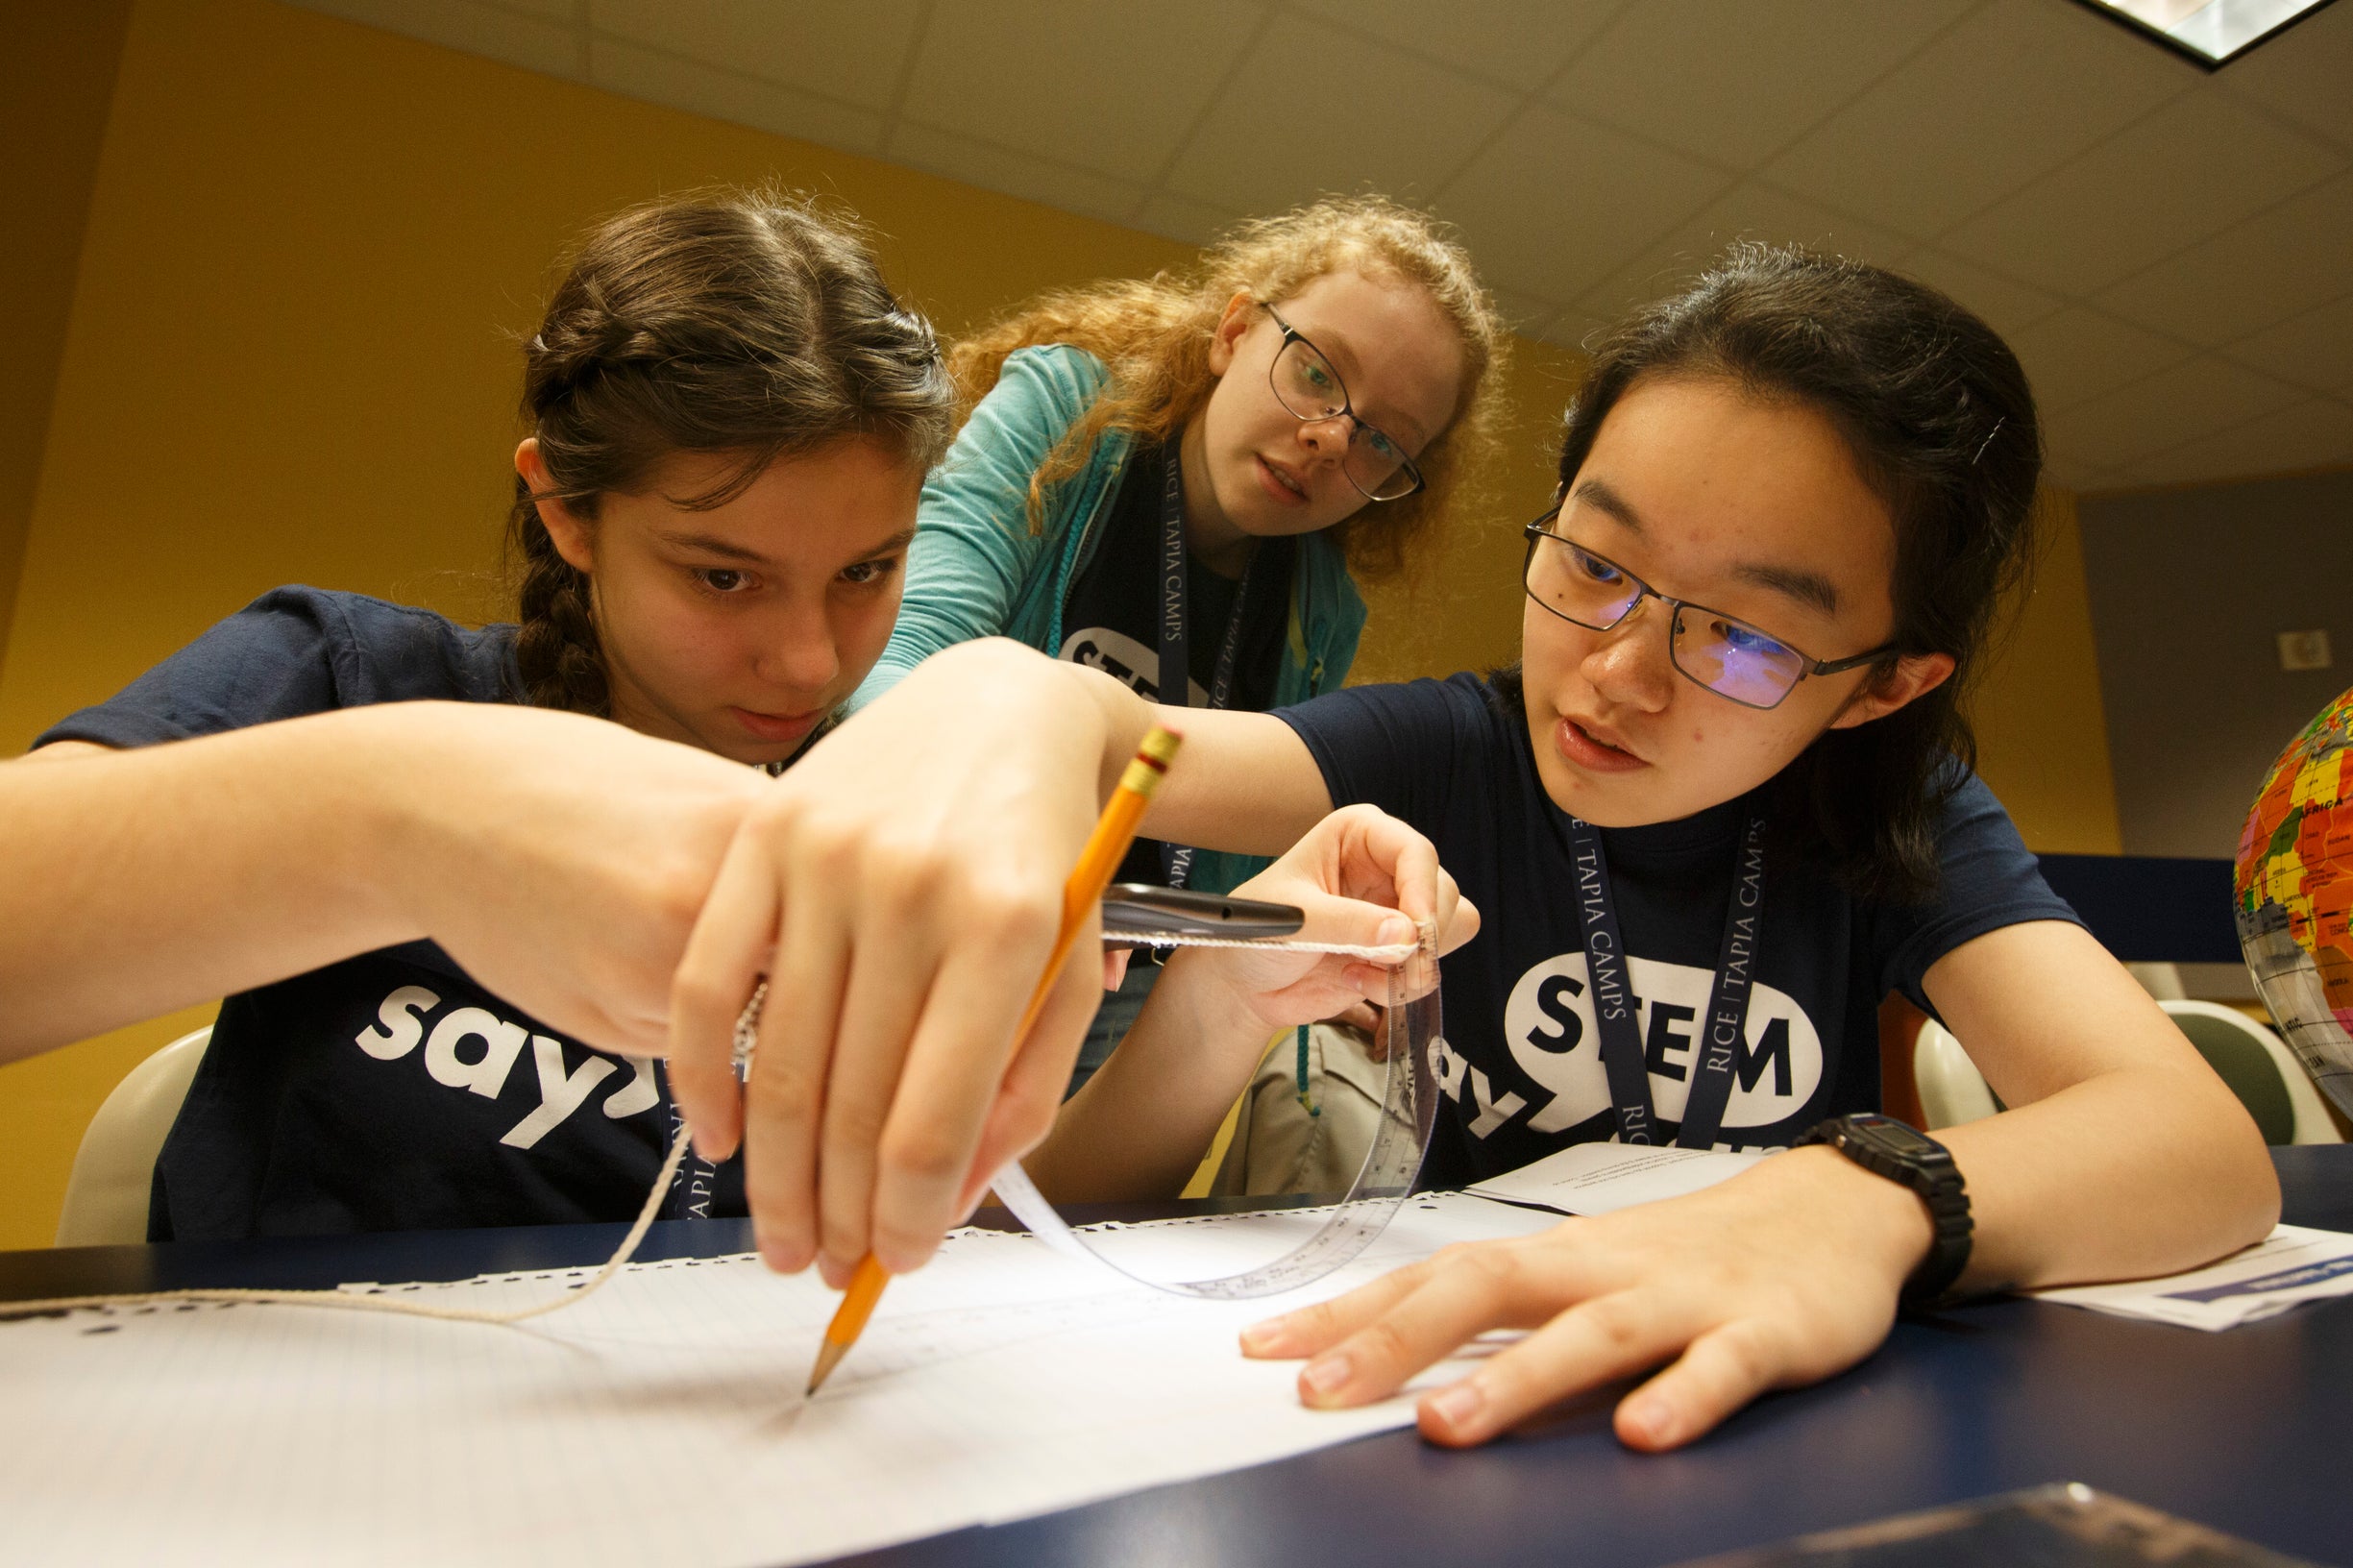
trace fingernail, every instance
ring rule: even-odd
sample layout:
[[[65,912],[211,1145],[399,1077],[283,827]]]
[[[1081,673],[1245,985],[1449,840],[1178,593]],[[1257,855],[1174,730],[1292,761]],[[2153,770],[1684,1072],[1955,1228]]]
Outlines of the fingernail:
[[[1458,1430],[1467,1426],[1482,1410],[1485,1402],[1483,1393],[1474,1382],[1465,1380],[1431,1395],[1428,1400],[1428,1409],[1447,1426]]]
[[[1672,1414],[1664,1403],[1655,1399],[1629,1400],[1619,1418],[1630,1436],[1647,1444],[1656,1445],[1668,1439],[1672,1425]]]
[[[1279,1318],[1264,1321],[1245,1328],[1240,1335],[1241,1347],[1246,1354],[1265,1356],[1279,1355],[1287,1343],[1289,1335],[1284,1320]]]
[[[1416,939],[1416,931],[1412,922],[1400,914],[1385,919],[1380,929],[1379,944],[1390,945],[1413,943]]]
[[[1319,1396],[1330,1395],[1347,1382],[1351,1373],[1350,1361],[1346,1354],[1333,1354],[1311,1362],[1301,1373],[1302,1382],[1311,1393]]]

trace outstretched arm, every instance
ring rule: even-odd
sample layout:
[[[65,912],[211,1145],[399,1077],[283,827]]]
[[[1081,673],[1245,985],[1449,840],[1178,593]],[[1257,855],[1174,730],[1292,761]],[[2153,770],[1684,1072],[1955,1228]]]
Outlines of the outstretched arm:
[[[0,764],[0,1056],[21,1056],[394,943],[430,936],[491,988],[565,1031],[603,1047],[650,1054],[665,1046],[670,974],[734,825],[768,781],[720,758],[577,716],[481,703],[402,703],[326,714],[120,753],[83,747]]]

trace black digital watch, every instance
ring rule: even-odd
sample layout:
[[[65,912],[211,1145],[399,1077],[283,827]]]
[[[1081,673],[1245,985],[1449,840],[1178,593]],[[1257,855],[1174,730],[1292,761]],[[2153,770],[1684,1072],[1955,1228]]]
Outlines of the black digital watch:
[[[1903,1122],[1882,1115],[1866,1113],[1826,1119],[1797,1139],[1794,1146],[1821,1143],[1832,1146],[1866,1170],[1912,1189],[1928,1208],[1935,1233],[1927,1255],[1903,1285],[1900,1300],[1906,1306],[1943,1305],[1967,1263],[1972,1251],[1973,1220],[1963,1179],[1949,1151],[1940,1143]]]

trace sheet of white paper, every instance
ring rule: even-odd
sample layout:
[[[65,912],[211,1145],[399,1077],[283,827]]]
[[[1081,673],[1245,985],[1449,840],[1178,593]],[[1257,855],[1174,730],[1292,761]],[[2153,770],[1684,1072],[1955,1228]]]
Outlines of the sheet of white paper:
[[[1516,1203],[1538,1205],[1567,1214],[1598,1215],[1632,1206],[1694,1192],[1736,1175],[1766,1156],[1763,1152],[1732,1152],[1600,1142],[1573,1145],[1519,1169],[1470,1187],[1471,1193]]]
[[[1296,1402],[1296,1363],[1245,1361],[1234,1337],[1248,1321],[1345,1288],[1454,1240],[1529,1234],[1546,1217],[1454,1193],[1411,1199],[1366,1256],[1297,1295],[1230,1304],[1171,1298],[1052,1253],[1028,1235],[960,1233],[926,1269],[895,1284],[860,1344],[815,1402],[800,1397],[813,1349],[837,1299],[811,1279],[778,1279],[749,1257],[634,1265],[578,1306],[519,1327],[498,1328],[296,1307],[169,1308],[0,1322],[0,1528],[10,1560],[110,1564],[199,1559],[253,1565],[543,1563],[559,1568],[797,1563],[1257,1463],[1410,1423],[1410,1397],[1352,1412],[1311,1412]],[[1125,1228],[1118,1244],[1219,1270],[1248,1265],[1312,1216],[1287,1213]],[[537,1299],[577,1273],[405,1287],[478,1308]]]
[[[2218,1262],[2174,1276],[2120,1284],[2055,1288],[2031,1293],[2037,1299],[2216,1332],[2275,1315],[2306,1301],[2353,1293],[2353,1235],[2280,1224],[2267,1238]]]

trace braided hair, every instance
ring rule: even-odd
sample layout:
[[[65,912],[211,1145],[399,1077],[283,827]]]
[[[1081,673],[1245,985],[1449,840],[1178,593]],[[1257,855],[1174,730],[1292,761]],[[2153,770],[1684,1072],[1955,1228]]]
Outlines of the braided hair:
[[[857,224],[806,199],[769,192],[702,192],[636,207],[597,225],[576,249],[526,352],[522,407],[551,483],[536,493],[519,476],[507,528],[518,599],[517,662],[525,699],[534,705],[606,716],[610,696],[588,576],[563,559],[538,513],[538,502],[555,501],[593,522],[604,494],[638,490],[673,453],[721,453],[736,459],[718,484],[681,503],[695,510],[722,505],[749,487],[772,463],[857,438],[881,441],[922,469],[939,460],[952,436],[954,391],[931,326],[894,299]]]

